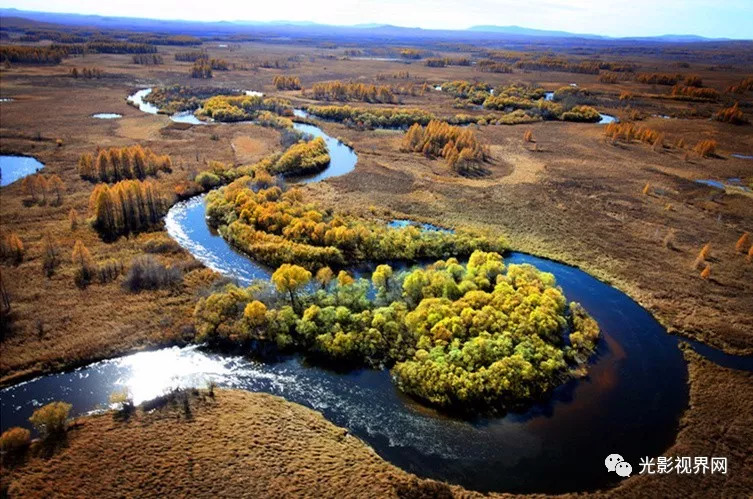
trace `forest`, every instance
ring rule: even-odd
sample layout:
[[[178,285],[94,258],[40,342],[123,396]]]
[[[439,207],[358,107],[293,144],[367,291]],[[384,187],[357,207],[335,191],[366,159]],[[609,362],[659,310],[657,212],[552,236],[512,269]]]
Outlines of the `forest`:
[[[341,269],[337,274],[326,266],[315,273],[294,264],[283,264],[272,274],[272,284],[258,282],[245,289],[231,285],[198,301],[194,313],[197,341],[220,345],[241,344],[261,352],[270,349],[303,351],[314,359],[340,366],[391,366],[394,380],[399,389],[428,404],[457,412],[500,412],[531,403],[562,382],[571,367],[584,365],[599,338],[599,327],[577,303],[567,304],[552,275],[541,272],[529,265],[505,265],[501,254],[476,250],[464,266],[454,258],[439,260],[425,268],[397,272],[387,264],[377,265],[369,280],[357,279]]]

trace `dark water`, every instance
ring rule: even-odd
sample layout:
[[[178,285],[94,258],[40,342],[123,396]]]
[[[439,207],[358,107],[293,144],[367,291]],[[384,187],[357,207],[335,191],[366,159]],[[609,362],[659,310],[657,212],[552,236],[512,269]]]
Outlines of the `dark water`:
[[[5,186],[36,172],[42,169],[44,165],[36,159],[32,157],[9,155],[0,155],[0,186]]]
[[[554,274],[568,299],[580,302],[599,323],[604,332],[586,379],[571,381],[556,389],[550,399],[522,413],[465,421],[446,417],[411,400],[397,391],[387,371],[360,369],[343,374],[305,365],[298,356],[274,364],[202,351],[199,347],[171,348],[135,354],[97,363],[74,371],[41,377],[0,391],[2,428],[24,424],[34,408],[56,399],[71,402],[78,414],[105,405],[111,392],[127,387],[137,403],[149,399],[175,386],[202,386],[211,380],[222,386],[272,393],[322,412],[326,418],[363,439],[384,458],[409,472],[462,485],[471,489],[519,492],[559,492],[587,490],[613,485],[618,477],[605,471],[604,458],[615,452],[637,466],[640,457],[660,455],[674,440],[680,415],[688,403],[687,372],[676,338],[671,336],[641,307],[623,293],[577,269],[521,253],[506,254],[505,263],[529,263]],[[268,275],[268,271],[232,250],[224,240],[211,233],[205,223],[203,197],[173,206],[166,219],[169,233],[204,263],[243,282]],[[750,362],[711,350],[711,354],[750,370]]]
[[[703,179],[697,180],[694,182],[705,185],[725,191],[729,188],[733,190],[739,190],[743,191],[750,192],[750,188],[743,184],[741,178],[729,178],[725,181],[709,179]]]
[[[304,183],[317,182],[332,177],[343,175],[348,173],[354,169],[357,161],[357,155],[352,149],[337,139],[330,136],[325,133],[319,128],[312,125],[300,123],[294,123],[294,128],[299,131],[314,137],[319,137],[323,138],[327,146],[330,157],[330,165],[324,170],[316,174],[299,177],[290,179],[290,181]]]

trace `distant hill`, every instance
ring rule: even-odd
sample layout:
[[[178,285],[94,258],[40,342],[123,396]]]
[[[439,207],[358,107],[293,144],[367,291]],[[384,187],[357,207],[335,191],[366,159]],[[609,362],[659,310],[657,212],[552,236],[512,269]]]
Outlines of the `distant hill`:
[[[549,37],[568,38],[606,39],[610,37],[591,34],[578,34],[564,31],[544,30],[527,28],[513,25],[507,26],[483,25],[468,27],[468,31],[495,33],[523,36]]]
[[[491,42],[499,40],[523,41],[531,39],[540,43],[559,40],[563,43],[571,43],[572,39],[587,41],[631,41],[677,43],[688,43],[727,40],[706,38],[695,35],[666,35],[647,37],[616,38],[592,34],[582,34],[562,31],[535,29],[516,26],[479,25],[464,29],[425,29],[417,27],[403,27],[386,24],[366,23],[348,26],[329,25],[303,21],[263,21],[241,20],[210,22],[183,20],[169,20],[157,19],[29,11],[12,8],[0,8],[0,15],[3,19],[3,23],[6,27],[10,20],[24,19],[36,22],[107,29],[126,29],[204,35],[225,35],[252,32],[257,35],[324,38],[329,37],[353,37],[389,41],[416,39],[425,40],[449,40],[471,42]]]

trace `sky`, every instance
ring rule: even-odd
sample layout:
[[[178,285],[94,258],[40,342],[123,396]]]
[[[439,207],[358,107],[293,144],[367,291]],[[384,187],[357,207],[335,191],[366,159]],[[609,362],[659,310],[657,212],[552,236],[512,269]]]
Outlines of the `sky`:
[[[613,36],[649,36],[667,34],[692,34],[710,37],[753,39],[753,0],[450,0],[284,0],[262,1],[214,0],[130,0],[126,2],[94,0],[0,0],[0,7],[13,7],[24,10],[170,19],[214,21],[310,21],[324,24],[347,25],[373,23],[412,27],[447,29],[462,29],[475,25],[516,25],[530,28],[556,30]]]

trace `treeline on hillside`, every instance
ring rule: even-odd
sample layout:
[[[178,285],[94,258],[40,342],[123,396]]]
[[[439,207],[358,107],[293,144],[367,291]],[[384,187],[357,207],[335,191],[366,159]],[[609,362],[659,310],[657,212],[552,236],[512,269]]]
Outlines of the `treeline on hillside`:
[[[175,60],[181,62],[194,62],[200,59],[204,59],[208,58],[208,55],[205,51],[196,51],[176,52],[174,56]]]
[[[169,155],[156,155],[150,148],[142,148],[139,144],[128,147],[103,149],[99,150],[95,158],[92,154],[86,153],[81,155],[78,162],[78,173],[83,178],[95,182],[115,182],[125,179],[143,179],[148,176],[155,176],[159,171],[168,172],[172,171],[172,162]]]
[[[60,49],[53,47],[35,47],[12,45],[4,45],[0,47],[0,61],[15,64],[21,63],[26,64],[59,64],[64,57],[68,55],[64,49]]]
[[[281,90],[297,90],[301,89],[301,83],[300,78],[296,76],[291,76],[279,75],[274,77],[273,82],[276,89]]]
[[[423,232],[414,227],[392,228],[385,224],[321,209],[313,203],[305,202],[301,191],[297,189],[284,191],[278,186],[269,184],[269,174],[257,169],[253,177],[241,177],[223,188],[210,192],[207,197],[207,214],[210,224],[219,228],[222,235],[238,248],[264,264],[276,266],[286,263],[295,263],[312,270],[325,266],[341,266],[359,261],[382,261],[399,258],[404,259],[436,258],[446,254],[468,255],[476,249],[502,251],[506,247],[503,240],[490,240],[486,238],[465,233]]]
[[[246,121],[256,119],[264,111],[292,116],[292,107],[288,101],[276,97],[248,96],[244,95],[238,96],[218,95],[208,99],[203,103],[201,114],[217,121],[226,122]],[[284,117],[284,121],[278,120],[276,121],[284,127],[292,127],[292,121]]]
[[[90,195],[89,208],[94,217],[94,226],[103,238],[110,240],[120,236],[147,230],[159,224],[167,209],[167,203],[152,182],[137,180],[123,180],[113,185],[103,184],[97,184]]]
[[[338,101],[360,101],[374,103],[382,103],[393,104],[397,103],[397,98],[390,86],[348,82],[334,81],[330,82],[316,83],[310,89],[311,97],[317,100]]]
[[[400,273],[388,265],[378,265],[368,281],[323,267],[315,275],[298,265],[283,264],[272,275],[273,290],[259,282],[246,289],[231,285],[198,301],[194,313],[197,341],[216,345],[233,344],[263,352],[269,348],[285,351],[301,351],[339,368],[359,365],[391,367],[394,381],[401,390],[437,407],[469,413],[477,411],[499,412],[531,403],[568,378],[569,371],[585,365],[600,336],[598,324],[576,302],[568,305],[551,274],[541,272],[529,265],[506,265],[499,253],[473,251],[466,266],[454,258],[438,261],[424,269]]]

